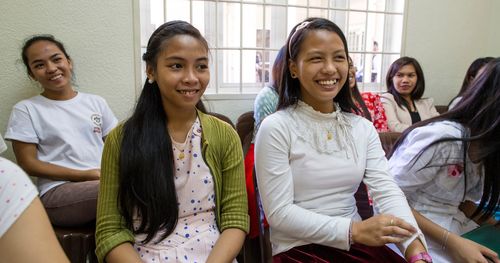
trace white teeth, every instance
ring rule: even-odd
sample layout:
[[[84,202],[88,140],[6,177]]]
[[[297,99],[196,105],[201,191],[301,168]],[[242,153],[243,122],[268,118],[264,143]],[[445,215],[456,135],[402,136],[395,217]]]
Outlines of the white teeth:
[[[51,78],[50,79],[50,80],[54,80],[58,79],[62,77],[62,75],[57,75]]]
[[[326,80],[318,81],[319,84],[324,85],[333,85],[337,83],[337,79],[333,80]]]
[[[192,95],[198,92],[197,90],[180,90],[179,92],[185,95]]]

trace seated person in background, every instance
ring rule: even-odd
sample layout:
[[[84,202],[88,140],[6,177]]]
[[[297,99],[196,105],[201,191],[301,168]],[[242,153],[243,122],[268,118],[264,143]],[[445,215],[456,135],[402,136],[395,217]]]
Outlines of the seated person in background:
[[[392,63],[388,71],[386,79],[387,93],[381,94],[381,100],[384,108],[388,123],[389,130],[395,132],[401,132],[413,124],[430,118],[439,115],[434,105],[432,98],[422,98],[425,90],[425,82],[423,72],[417,60],[410,57],[401,57]]]
[[[42,205],[37,195],[37,191],[27,175],[18,167],[13,163],[6,159],[0,157],[0,262],[18,263],[33,262],[69,262],[57,239]]]
[[[1,135],[0,136],[0,154],[7,150],[7,146],[4,141]]]
[[[263,119],[269,115],[275,112],[278,102],[279,90],[279,79],[280,75],[284,62],[284,51],[285,47],[282,47],[278,52],[275,59],[272,69],[272,80],[271,85],[267,85],[263,87],[259,93],[258,93],[254,102],[254,137],[258,130]]]
[[[355,76],[357,69],[353,64],[352,60],[349,56],[349,86],[351,90],[351,94],[353,101],[357,104],[355,105],[363,111],[361,112],[357,111],[353,112],[358,115],[362,116],[366,118],[372,122],[378,132],[385,132],[389,131],[387,124],[387,121],[384,109],[380,100],[380,96],[378,94],[369,92],[364,92],[361,94],[357,86],[357,82]]]
[[[210,80],[208,43],[196,28],[184,21],[169,21],[156,29],[149,39],[146,51],[143,55],[148,79],[145,83],[132,116],[123,124],[112,131],[106,141],[103,154],[101,186],[99,194],[96,233],[96,253],[100,262],[233,262],[243,245],[248,227],[248,212],[245,186],[242,147],[236,131],[224,121],[199,111],[196,107]]]
[[[117,120],[103,98],[98,96],[75,91],[72,84],[73,64],[62,43],[50,35],[36,35],[27,40],[22,49],[22,58],[30,78],[40,83],[43,90],[40,95],[18,102],[13,109],[8,124],[5,138],[11,141],[18,164],[30,175],[38,178],[37,183],[42,202],[52,223],[58,226],[76,226],[95,221],[100,172],[100,163],[104,138],[116,124]]]
[[[437,117],[418,123],[404,132],[395,146],[389,161],[389,167],[398,184],[405,193],[419,225],[425,235],[431,256],[437,262],[487,262],[486,258],[498,263],[499,259],[494,251],[460,236],[484,223],[497,223],[490,217],[499,203],[500,182],[498,174],[500,167],[500,141],[498,136],[500,132],[500,57],[485,66],[484,71],[476,77],[456,108]],[[481,200],[476,210],[474,201]]]
[[[253,179],[254,163],[254,139],[257,132],[263,119],[269,115],[275,112],[278,103],[280,74],[284,63],[284,53],[285,47],[282,47],[277,54],[272,69],[272,79],[271,85],[263,87],[259,93],[258,93],[254,102],[254,128],[252,142],[249,147],[245,157],[245,170],[248,204],[249,204],[250,226],[250,230],[249,237],[253,238],[259,235],[259,224],[261,220],[260,218],[258,206],[259,206],[256,202],[256,196],[255,187]],[[263,222],[264,228],[268,226],[267,221],[263,218]]]
[[[482,58],[479,58],[473,61],[471,65],[469,67],[467,71],[463,81],[462,86],[459,92],[450,102],[448,106],[448,110],[450,110],[455,107],[458,102],[462,99],[462,96],[468,88],[470,84],[475,77],[482,68],[489,62],[495,58],[492,57],[486,57]]]
[[[255,143],[256,171],[263,207],[270,226],[270,237],[273,247],[273,262],[407,262],[384,244],[396,243],[409,262],[429,262],[425,246],[425,242],[403,194],[389,174],[387,163],[378,135],[372,123],[364,118],[351,113],[356,107],[351,96],[348,81],[348,55],[347,42],[341,29],[329,20],[321,18],[309,18],[294,27],[288,37],[281,80],[281,88],[278,111],[264,119],[257,134]],[[356,209],[354,194],[362,180],[367,185],[375,206],[381,214],[362,221]]]

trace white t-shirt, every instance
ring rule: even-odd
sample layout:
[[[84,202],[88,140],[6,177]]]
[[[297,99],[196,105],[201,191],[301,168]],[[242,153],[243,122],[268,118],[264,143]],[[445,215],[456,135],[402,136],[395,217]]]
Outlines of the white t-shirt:
[[[1,135],[0,136],[0,154],[4,152],[6,149],[7,151],[7,147]]]
[[[62,101],[52,100],[40,95],[21,101],[15,105],[10,117],[5,138],[11,140],[16,140],[37,145],[38,160],[73,169],[83,170],[100,168],[103,145],[103,138],[117,125],[117,120],[104,99],[98,96],[79,92],[74,98]],[[64,183],[64,181],[55,181],[44,178],[38,178],[38,189],[41,195],[57,185]]]
[[[366,184],[375,206],[381,213],[395,215],[419,229],[402,191],[398,187],[389,172],[387,161],[377,133],[372,123],[362,117],[339,111],[329,114],[324,114],[316,111],[308,105],[300,101],[297,105],[267,116],[262,123],[256,138],[255,147],[256,173],[264,210],[269,223],[274,255],[298,246],[313,243],[349,250],[349,230],[351,222],[361,220],[356,208],[355,193],[361,181]],[[404,251],[417,236],[426,244],[420,229],[417,234],[398,245]]]
[[[25,172],[16,165],[10,161],[1,157],[0,158],[0,239],[10,227],[30,204],[37,195],[38,194],[36,189]]]

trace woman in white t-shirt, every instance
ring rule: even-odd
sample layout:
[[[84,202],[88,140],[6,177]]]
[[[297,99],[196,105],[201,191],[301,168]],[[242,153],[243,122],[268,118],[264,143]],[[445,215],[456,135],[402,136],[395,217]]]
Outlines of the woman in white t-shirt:
[[[95,220],[100,173],[100,163],[104,138],[116,124],[117,120],[104,99],[98,96],[75,91],[72,84],[73,64],[62,43],[50,35],[36,35],[26,41],[22,50],[22,58],[30,78],[40,83],[43,90],[41,94],[18,103],[14,106],[9,121],[5,138],[11,141],[18,164],[31,176],[38,177],[37,184],[41,198],[52,224],[62,226],[73,226],[86,224]]]

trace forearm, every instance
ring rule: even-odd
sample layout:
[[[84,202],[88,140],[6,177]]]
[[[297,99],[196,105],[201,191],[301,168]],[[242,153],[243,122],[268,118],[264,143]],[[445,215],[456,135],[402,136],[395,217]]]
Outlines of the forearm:
[[[30,176],[40,177],[49,179],[53,180],[68,181],[82,181],[97,180],[100,178],[96,175],[92,175],[88,170],[78,170],[65,167],[41,161],[37,159],[27,161],[18,163]]]
[[[494,225],[498,222],[491,216],[484,220],[485,221],[480,220],[482,213],[478,213],[475,217],[472,217],[477,209],[477,207],[475,203],[469,200],[466,200],[460,204],[459,208],[466,216],[466,217],[470,218],[480,225],[485,223],[488,224]]]
[[[223,231],[217,241],[206,262],[208,263],[217,262],[232,262],[236,257],[241,249],[244,242],[246,236],[245,232],[239,229],[235,228],[230,228]]]
[[[413,214],[420,228],[426,237],[428,237],[434,240],[438,243],[445,247],[449,236],[448,230],[442,227],[428,219],[422,215],[417,211],[413,209],[412,210]]]
[[[141,257],[140,259],[139,255],[133,247],[131,243],[126,242],[119,245],[114,248],[107,254],[105,258],[107,263],[133,263],[142,262]]]
[[[53,164],[39,160],[37,154],[37,144],[27,143],[17,141],[13,141],[12,144],[18,165],[20,166],[31,176],[46,178],[53,180],[68,181],[79,181],[98,180],[100,176],[100,169],[84,170],[77,170]]]

